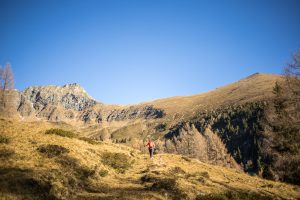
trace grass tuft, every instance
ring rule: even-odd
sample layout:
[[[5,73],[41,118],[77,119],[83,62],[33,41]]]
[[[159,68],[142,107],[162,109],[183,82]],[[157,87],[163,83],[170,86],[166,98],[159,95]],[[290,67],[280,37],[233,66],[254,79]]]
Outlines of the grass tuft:
[[[0,135],[0,144],[9,144],[10,142],[10,138],[6,137],[8,136]]]
[[[41,153],[45,155],[49,158],[51,158],[62,155],[62,154],[67,153],[70,151],[64,147],[58,145],[54,145],[48,144],[50,145],[43,145],[39,146],[37,150]]]
[[[150,174],[148,174],[140,178],[143,184],[144,183],[152,183],[148,189],[152,191],[157,191],[163,193],[163,194],[168,193],[172,198],[173,199],[187,199],[187,195],[180,189],[179,188],[175,178],[157,177]]]
[[[128,156],[123,153],[116,153],[106,152],[102,154],[102,160],[101,160],[103,164],[111,167],[117,171],[119,173],[125,173],[126,170],[130,167],[131,167],[131,164],[129,156]]]
[[[200,172],[199,175],[207,179],[211,178],[210,177],[208,172],[204,171],[202,172]]]
[[[185,172],[181,167],[175,166],[177,167],[172,168],[170,172],[172,173],[170,174],[176,175],[181,174],[185,174]]]
[[[101,143],[100,142],[90,138],[85,137],[82,137],[78,138],[78,139],[86,142],[93,145],[97,145]]]
[[[76,136],[76,134],[72,133],[74,132],[64,130],[62,129],[58,129],[54,128],[52,129],[47,130],[46,129],[45,134],[50,134],[57,135],[62,137],[75,138]]]
[[[0,149],[0,159],[6,159],[10,157],[15,154],[15,151],[11,149],[3,148],[5,149]]]
[[[102,177],[104,177],[108,175],[108,170],[102,169],[98,171],[100,172],[98,174]]]
[[[76,176],[81,180],[82,180],[89,177],[94,175],[95,174],[95,170],[93,170],[83,165],[82,166],[80,162],[78,159],[71,157],[67,155],[64,155],[59,158],[55,160],[65,168],[69,170],[73,170],[74,171]]]

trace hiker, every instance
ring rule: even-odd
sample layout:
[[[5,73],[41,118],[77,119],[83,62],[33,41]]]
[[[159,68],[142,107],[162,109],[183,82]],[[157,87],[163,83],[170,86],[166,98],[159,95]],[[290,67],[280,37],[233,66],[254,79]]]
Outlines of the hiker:
[[[149,137],[148,142],[145,146],[148,146],[150,157],[150,159],[153,159],[153,157],[155,146],[154,142],[153,142]]]

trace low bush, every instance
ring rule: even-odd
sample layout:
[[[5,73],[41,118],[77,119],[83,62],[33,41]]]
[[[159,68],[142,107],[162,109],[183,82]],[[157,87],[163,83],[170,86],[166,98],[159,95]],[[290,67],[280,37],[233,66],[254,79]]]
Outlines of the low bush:
[[[175,192],[173,191],[176,190],[177,186],[176,188],[176,180],[172,178],[164,178],[166,179],[160,178],[162,179],[156,179],[152,185],[151,188],[151,190],[163,190]]]
[[[188,178],[192,177],[196,178],[200,178],[202,181],[202,178],[207,179],[211,178],[210,177],[208,172],[204,171],[200,172],[198,172],[190,174],[187,174],[186,177]]]
[[[100,142],[90,138],[84,137],[79,137],[81,138],[77,138],[84,141],[90,144],[96,145],[101,143]]]
[[[184,176],[188,179],[191,179],[196,180],[196,181],[201,183],[202,184],[206,184],[208,180],[210,177],[208,172],[204,171],[200,172],[198,172],[190,174],[191,173],[188,173]]]
[[[207,179],[211,178],[210,177],[208,172],[204,171],[203,172],[199,172],[198,174],[203,177]]]
[[[270,180],[275,180],[275,174],[273,170],[272,170],[270,166],[265,166],[267,167],[264,167],[262,175],[263,178]]]
[[[64,130],[62,129],[53,129],[55,128],[47,130],[46,129],[45,134],[52,134],[57,135],[63,137],[73,138],[76,137],[76,134],[72,133],[74,132]]]
[[[175,167],[170,170],[171,174],[176,175],[181,174],[185,174],[185,171],[181,168],[177,166]]]
[[[11,149],[3,148],[5,149],[0,149],[0,159],[6,159],[10,157],[15,154],[15,151]]]
[[[176,180],[176,178],[171,178],[159,177],[149,174],[142,176],[141,179],[142,183],[152,183],[148,189],[154,191],[158,191],[165,194],[166,193],[168,193],[172,198],[173,199],[186,199],[187,197],[187,196],[184,192],[179,189]]]
[[[41,153],[45,155],[49,158],[52,158],[69,152],[69,150],[64,147],[58,145],[54,145],[48,144],[50,145],[43,145],[39,146],[37,150]]]
[[[6,137],[8,136],[0,135],[0,144],[9,144],[10,142],[10,138]]]
[[[83,179],[87,178],[95,174],[95,170],[92,170],[85,166],[81,165],[78,159],[71,157],[67,155],[65,155],[55,160],[65,168],[69,170],[72,170],[76,173],[74,173],[78,178]]]
[[[130,167],[131,167],[131,164],[129,156],[128,156],[123,153],[116,153],[106,152],[102,154],[102,160],[101,160],[103,164],[111,167],[117,171],[119,173],[125,173],[126,170]]]
[[[104,177],[108,175],[108,171],[104,169],[100,169],[102,170],[99,170],[99,175],[102,177]]]

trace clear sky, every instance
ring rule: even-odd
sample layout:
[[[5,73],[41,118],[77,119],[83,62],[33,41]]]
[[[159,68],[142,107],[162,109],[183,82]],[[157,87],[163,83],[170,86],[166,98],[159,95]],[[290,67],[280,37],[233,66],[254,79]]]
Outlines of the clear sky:
[[[81,84],[89,94],[99,101],[107,103],[130,104],[165,97],[196,94],[236,81],[256,72],[280,74],[284,65],[291,59],[291,55],[300,46],[300,0],[260,0],[256,1],[208,0],[118,0],[34,0],[0,0],[0,64],[11,63],[14,72],[16,89],[22,90],[29,86],[38,85],[62,85],[75,82]]]

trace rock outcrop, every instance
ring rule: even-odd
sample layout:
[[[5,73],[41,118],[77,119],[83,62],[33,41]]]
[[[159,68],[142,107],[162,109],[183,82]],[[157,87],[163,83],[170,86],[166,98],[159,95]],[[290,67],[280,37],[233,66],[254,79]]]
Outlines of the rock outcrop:
[[[80,121],[86,123],[94,123],[98,124],[104,121],[110,122],[115,121],[142,119],[153,119],[165,117],[165,112],[161,109],[156,108],[147,105],[142,107],[134,106],[112,109],[110,110],[98,108],[93,108],[97,105],[102,105],[87,94],[87,93],[79,84],[73,83],[75,84],[69,84],[62,86],[47,86],[29,87],[24,91],[19,93],[18,104],[17,109],[21,117],[35,117],[52,121],[62,121],[69,120]]]
[[[113,110],[109,112],[106,120],[109,121],[119,121],[131,119],[136,119],[141,118],[146,119],[150,119],[163,118],[161,117],[165,116],[165,112],[161,109],[154,108],[153,106],[146,106],[141,108],[137,108],[133,106],[130,107],[125,109],[117,110]]]
[[[30,87],[20,94],[27,100],[32,103],[34,110],[42,110],[46,106],[50,104],[53,105],[60,105],[67,109],[73,109],[79,111],[83,110],[96,104],[95,100],[91,98],[81,86],[75,83],[73,84],[68,84],[61,87],[59,86]]]

